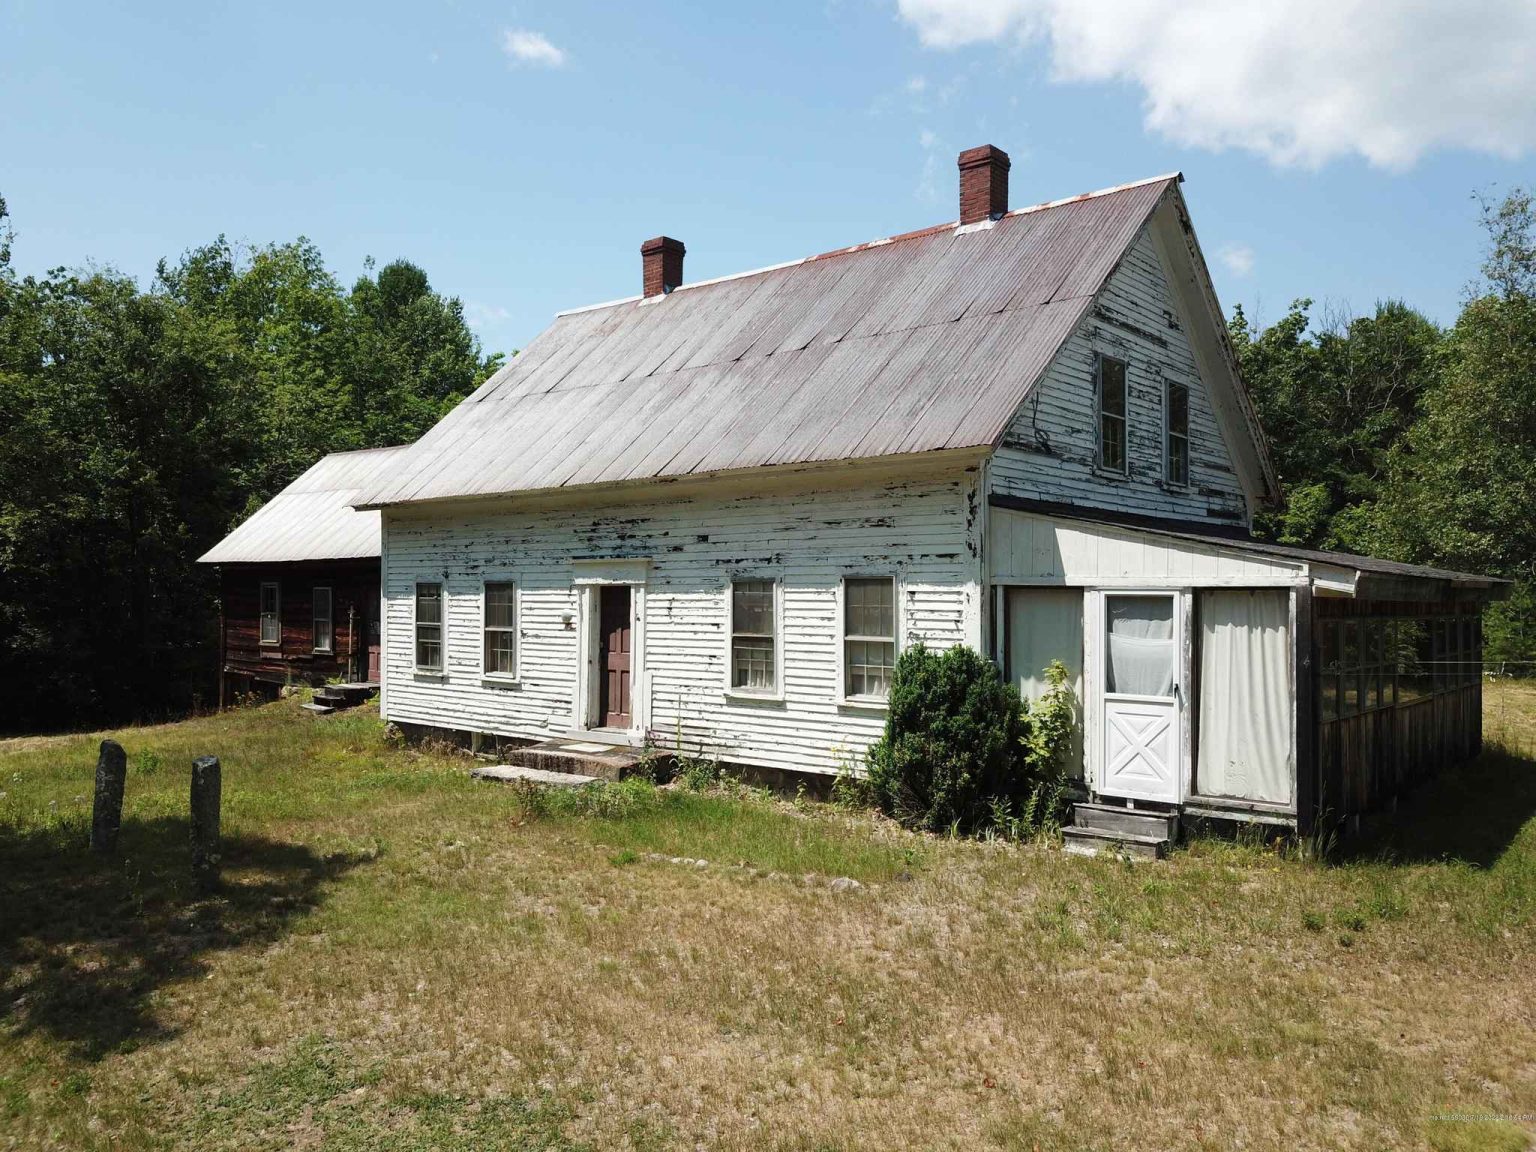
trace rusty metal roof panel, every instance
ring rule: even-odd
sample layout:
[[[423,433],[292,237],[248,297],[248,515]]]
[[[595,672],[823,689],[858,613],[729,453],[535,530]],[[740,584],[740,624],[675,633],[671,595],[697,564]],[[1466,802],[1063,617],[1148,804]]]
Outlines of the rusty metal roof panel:
[[[983,227],[942,226],[735,277],[684,286],[660,298],[625,300],[563,315],[364,491],[360,503],[371,506],[697,474],[716,471],[991,445],[1174,182],[1167,177],[1009,214]]]
[[[226,564],[374,558],[380,556],[380,519],[378,511],[357,511],[352,508],[363,490],[380,484],[407,449],[396,447],[329,454],[292,482],[199,559],[199,563]]]

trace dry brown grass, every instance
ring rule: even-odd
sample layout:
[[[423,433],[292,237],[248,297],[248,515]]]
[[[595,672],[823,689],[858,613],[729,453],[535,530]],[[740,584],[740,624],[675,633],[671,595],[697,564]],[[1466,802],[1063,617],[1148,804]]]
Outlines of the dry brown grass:
[[[535,813],[515,790],[466,782],[462,764],[385,748],[369,717],[314,720],[281,706],[130,733],[135,769],[123,863],[101,869],[78,850],[93,751],[85,741],[0,752],[0,1117],[0,1147],[371,1148],[1524,1148],[1536,1118],[1536,765],[1496,756],[1439,784],[1359,859],[1327,868],[1254,844],[1199,843],[1154,867],[1069,857],[1053,847],[954,843],[911,837],[869,819],[750,797],[622,794],[603,811]],[[225,752],[231,860],[225,894],[201,903],[181,883],[185,762],[203,749]],[[835,871],[859,877],[863,890],[835,893],[823,881]],[[1501,804],[1495,825],[1475,825],[1482,799]],[[706,867],[670,863],[656,854],[711,858]]]

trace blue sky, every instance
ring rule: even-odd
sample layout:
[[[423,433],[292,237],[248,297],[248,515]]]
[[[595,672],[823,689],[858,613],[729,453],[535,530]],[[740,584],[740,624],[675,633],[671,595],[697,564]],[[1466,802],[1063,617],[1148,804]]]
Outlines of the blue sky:
[[[156,263],[221,234],[255,243],[309,236],[346,283],[369,257],[417,261],[439,290],[459,296],[489,350],[521,347],[560,309],[632,294],[640,287],[639,242],[663,231],[687,243],[687,280],[726,274],[955,218],[955,153],[988,142],[1011,152],[1014,207],[1179,169],[1221,299],[1272,321],[1300,294],[1360,310],[1397,296],[1448,322],[1477,270],[1481,241],[1472,193],[1536,180],[1529,149],[1534,126],[1530,4],[1471,3],[1453,27],[1403,24],[1363,56],[1353,21],[1382,23],[1367,0],[1274,0],[1288,21],[1243,23],[1231,0],[1121,2],[1096,0],[847,0],[756,8],[723,4],[163,4],[150,16],[129,6],[0,0],[0,182],[17,234],[14,262],[23,273],[94,261],[149,281]],[[1157,8],[1209,16],[1172,32],[1144,21]],[[1503,51],[1515,67],[1489,65]]]

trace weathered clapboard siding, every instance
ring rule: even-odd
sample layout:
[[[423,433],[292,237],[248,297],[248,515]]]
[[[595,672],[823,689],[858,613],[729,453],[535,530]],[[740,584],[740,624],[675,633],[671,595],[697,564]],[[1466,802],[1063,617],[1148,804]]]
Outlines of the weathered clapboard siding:
[[[990,468],[992,491],[1023,497],[1162,516],[1240,523],[1248,520],[1244,494],[1194,358],[1187,333],[1151,237],[1144,233],[1134,244],[1085,319],[1064,346],[1010,424]],[[1124,360],[1128,367],[1128,476],[1122,477],[1097,469],[1096,352]],[[1190,429],[1190,484],[1184,488],[1164,482],[1164,396],[1169,379],[1189,387]]]
[[[991,581],[1003,583],[1163,586],[1173,587],[1290,585],[1306,578],[1307,567],[1303,562],[1273,559],[1242,549],[1239,544],[1224,548],[1220,542],[1196,542],[1099,524],[994,508],[989,517],[986,555]]]
[[[881,710],[840,705],[837,588],[845,575],[894,573],[900,590],[902,639],[943,647],[964,642],[980,647],[981,627],[974,469],[952,468],[944,475],[827,491],[673,499],[584,510],[389,511],[385,514],[386,712],[390,720],[511,736],[540,737],[571,731],[576,722],[580,598],[572,561],[587,559],[643,559],[649,562],[643,596],[643,671],[634,688],[638,720],[669,744],[680,728],[686,748],[702,745],[732,762],[829,773],[878,736],[884,720]],[[726,580],[749,575],[782,580],[784,700],[742,701],[726,695]],[[516,687],[487,684],[481,676],[481,583],[496,578],[516,579],[520,597],[520,681]],[[412,639],[413,589],[418,580],[443,581],[447,620],[444,676],[436,679],[414,672]]]
[[[366,559],[259,564],[225,564],[221,571],[221,597],[223,672],[233,692],[248,690],[251,681],[319,685],[332,678],[355,679],[367,674],[367,622],[377,616],[379,593],[378,560]],[[314,647],[313,591],[318,585],[332,588],[332,644],[330,652],[317,652]],[[260,644],[260,586],[269,582],[279,584],[280,644]]]

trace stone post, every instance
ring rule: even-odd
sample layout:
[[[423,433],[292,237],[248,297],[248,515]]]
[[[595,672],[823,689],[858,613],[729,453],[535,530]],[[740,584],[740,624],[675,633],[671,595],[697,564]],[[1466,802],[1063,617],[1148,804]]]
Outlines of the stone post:
[[[92,851],[103,854],[111,853],[115,848],[120,828],[125,789],[126,767],[126,752],[116,741],[104,740],[101,744],[96,769],[92,827],[90,841]]]
[[[217,757],[205,756],[193,760],[190,799],[192,866],[194,878],[200,888],[206,891],[217,886],[219,874],[219,841],[221,777],[220,763]]]

